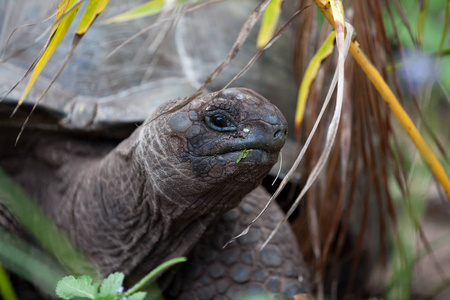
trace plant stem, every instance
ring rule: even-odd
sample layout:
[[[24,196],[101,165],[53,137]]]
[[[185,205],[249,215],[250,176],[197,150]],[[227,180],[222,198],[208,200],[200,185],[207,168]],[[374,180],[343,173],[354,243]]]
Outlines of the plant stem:
[[[186,262],[188,258],[184,257],[178,257],[165,262],[154,269],[137,283],[124,294],[126,298],[127,297],[136,292],[143,287],[143,285],[149,281],[162,271],[174,265],[179,263]]]

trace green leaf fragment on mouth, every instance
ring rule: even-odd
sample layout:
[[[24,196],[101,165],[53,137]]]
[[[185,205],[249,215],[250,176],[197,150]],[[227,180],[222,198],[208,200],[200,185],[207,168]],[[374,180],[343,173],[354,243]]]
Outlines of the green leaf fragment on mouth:
[[[241,153],[236,161],[236,163],[238,163],[243,159],[248,156],[249,152],[253,151],[253,149],[246,149],[241,152],[243,153]]]

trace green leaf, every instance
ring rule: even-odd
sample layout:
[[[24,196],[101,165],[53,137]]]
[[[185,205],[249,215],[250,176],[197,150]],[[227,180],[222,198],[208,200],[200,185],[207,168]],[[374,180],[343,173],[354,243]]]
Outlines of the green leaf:
[[[241,153],[236,161],[236,163],[239,163],[240,161],[248,156],[249,152],[253,151],[253,149],[248,149],[250,150],[245,149],[245,151],[244,149],[242,153]]]
[[[64,299],[71,299],[74,297],[79,297],[91,299],[95,299],[98,289],[98,284],[92,285],[92,278],[84,275],[79,277],[76,279],[72,276],[67,276],[60,280],[57,285],[56,290],[56,294],[60,297]]]
[[[132,295],[127,297],[127,300],[143,300],[146,296],[146,292],[137,292]]]
[[[109,275],[103,282],[100,287],[100,291],[99,296],[101,297],[105,297],[111,295],[115,295],[118,293],[117,290],[119,288],[123,285],[124,275],[123,273],[117,272]]]

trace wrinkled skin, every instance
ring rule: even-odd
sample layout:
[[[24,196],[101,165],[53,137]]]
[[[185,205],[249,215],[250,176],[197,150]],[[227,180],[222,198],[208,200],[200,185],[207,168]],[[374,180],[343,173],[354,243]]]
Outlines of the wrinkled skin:
[[[60,133],[36,132],[24,134],[17,148],[13,147],[15,136],[10,128],[2,129],[2,145],[10,145],[0,149],[0,165],[13,176],[54,221],[64,229],[77,246],[91,259],[103,275],[118,270],[133,277],[142,275],[168,259],[188,254],[212,223],[216,223],[221,215],[236,206],[250,192],[257,187],[278,159],[278,154],[285,141],[287,128],[286,122],[279,110],[257,93],[246,89],[229,89],[224,91],[200,96],[184,107],[174,112],[170,111],[180,100],[171,101],[164,105],[128,138],[116,146],[113,142],[83,139]],[[0,223],[11,229],[15,225],[0,215]],[[236,162],[244,150],[252,150],[240,162]]]

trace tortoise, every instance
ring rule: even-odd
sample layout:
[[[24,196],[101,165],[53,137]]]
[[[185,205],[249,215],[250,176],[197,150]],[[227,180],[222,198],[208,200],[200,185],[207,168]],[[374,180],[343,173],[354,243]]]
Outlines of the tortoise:
[[[103,275],[116,271],[122,271],[132,280],[143,275],[165,260],[187,254],[190,260],[180,271],[166,273],[159,281],[169,299],[219,299],[243,292],[265,290],[289,296],[308,290],[307,273],[293,235],[287,224],[262,252],[258,247],[284,214],[275,204],[249,234],[222,250],[223,245],[249,222],[265,204],[268,194],[259,186],[263,178],[277,161],[279,152],[286,139],[287,123],[281,112],[260,94],[248,88],[232,88],[201,95],[179,110],[171,110],[184,99],[175,97],[190,95],[196,88],[184,73],[178,76],[163,76],[142,81],[145,72],[129,63],[135,53],[129,50],[117,53],[112,64],[100,64],[95,56],[110,52],[113,46],[106,42],[113,36],[128,30],[134,31],[140,20],[132,25],[93,28],[76,52],[71,63],[39,105],[15,148],[14,143],[20,126],[39,94],[47,86],[49,74],[45,73],[39,79],[34,90],[14,118],[8,118],[23,88],[19,86],[0,103],[0,125],[1,135],[0,166],[7,171],[90,259]],[[2,63],[0,74],[1,91],[5,91],[21,73],[35,45]],[[0,14],[21,23],[29,11],[15,5],[1,5]],[[161,51],[164,56],[157,68],[179,68],[169,51]],[[11,231],[21,232],[3,207],[0,223]],[[31,8],[34,14],[44,7],[40,1]],[[12,53],[25,48],[13,41]],[[25,31],[19,40],[23,42],[30,33]],[[2,30],[11,25],[5,21]]]

